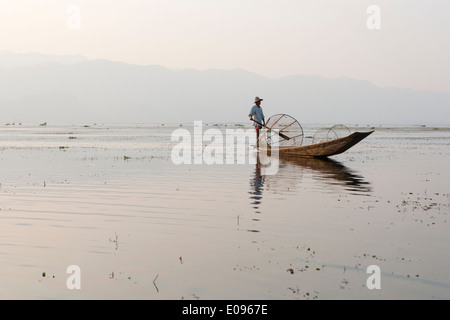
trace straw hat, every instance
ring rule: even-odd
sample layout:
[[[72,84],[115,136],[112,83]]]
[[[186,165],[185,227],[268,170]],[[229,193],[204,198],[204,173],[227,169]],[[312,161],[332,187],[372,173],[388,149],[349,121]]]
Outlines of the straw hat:
[[[256,98],[255,96],[255,103],[260,102],[258,101],[263,101],[263,99],[261,99],[257,96]]]

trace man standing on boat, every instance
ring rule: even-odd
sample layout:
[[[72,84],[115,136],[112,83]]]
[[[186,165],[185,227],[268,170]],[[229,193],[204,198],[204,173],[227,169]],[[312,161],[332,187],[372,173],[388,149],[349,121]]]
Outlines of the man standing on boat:
[[[255,104],[251,109],[249,115],[250,120],[253,120],[256,131],[257,139],[257,146],[259,146],[259,135],[260,131],[265,124],[265,121],[263,111],[260,105],[263,100],[258,97],[255,97]]]

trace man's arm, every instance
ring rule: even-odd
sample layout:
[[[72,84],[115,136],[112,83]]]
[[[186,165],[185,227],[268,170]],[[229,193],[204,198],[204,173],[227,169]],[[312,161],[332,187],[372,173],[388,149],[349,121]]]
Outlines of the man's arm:
[[[252,107],[248,116],[249,116],[250,120],[252,120],[253,116],[255,113],[254,108]]]

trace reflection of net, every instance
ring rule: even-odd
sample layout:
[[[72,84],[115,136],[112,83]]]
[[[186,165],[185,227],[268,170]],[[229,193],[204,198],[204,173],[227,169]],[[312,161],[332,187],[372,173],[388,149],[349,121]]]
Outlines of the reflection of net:
[[[266,127],[270,129],[263,128],[262,134],[260,138],[262,142],[266,142],[270,147],[278,141],[278,146],[301,146],[303,141],[303,129],[296,119],[288,115],[284,114],[278,114],[269,118],[266,122]]]
[[[324,128],[317,130],[315,134],[314,135],[312,143],[314,144],[316,143],[328,141],[340,138],[347,136],[351,133],[349,129],[346,126],[342,125],[336,125],[330,128]]]

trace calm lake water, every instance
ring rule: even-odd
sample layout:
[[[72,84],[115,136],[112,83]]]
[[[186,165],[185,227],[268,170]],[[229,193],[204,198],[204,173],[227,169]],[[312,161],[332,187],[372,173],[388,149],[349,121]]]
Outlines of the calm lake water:
[[[450,128],[406,127],[376,127],[373,134],[343,154],[332,157],[331,161],[316,160],[280,161],[278,174],[268,176],[258,163],[219,165],[175,165],[171,159],[171,133],[180,126],[169,125],[3,126],[0,131],[0,298],[7,299],[347,299],[450,299],[450,187]],[[367,268],[372,265],[380,267],[380,289],[369,290]],[[81,289],[69,290],[67,267],[79,266]],[[320,126],[305,126],[305,145]],[[352,127],[351,131],[369,131],[370,127]],[[213,127],[222,131],[235,127],[230,125]],[[251,150],[247,159],[256,159],[258,154]]]

